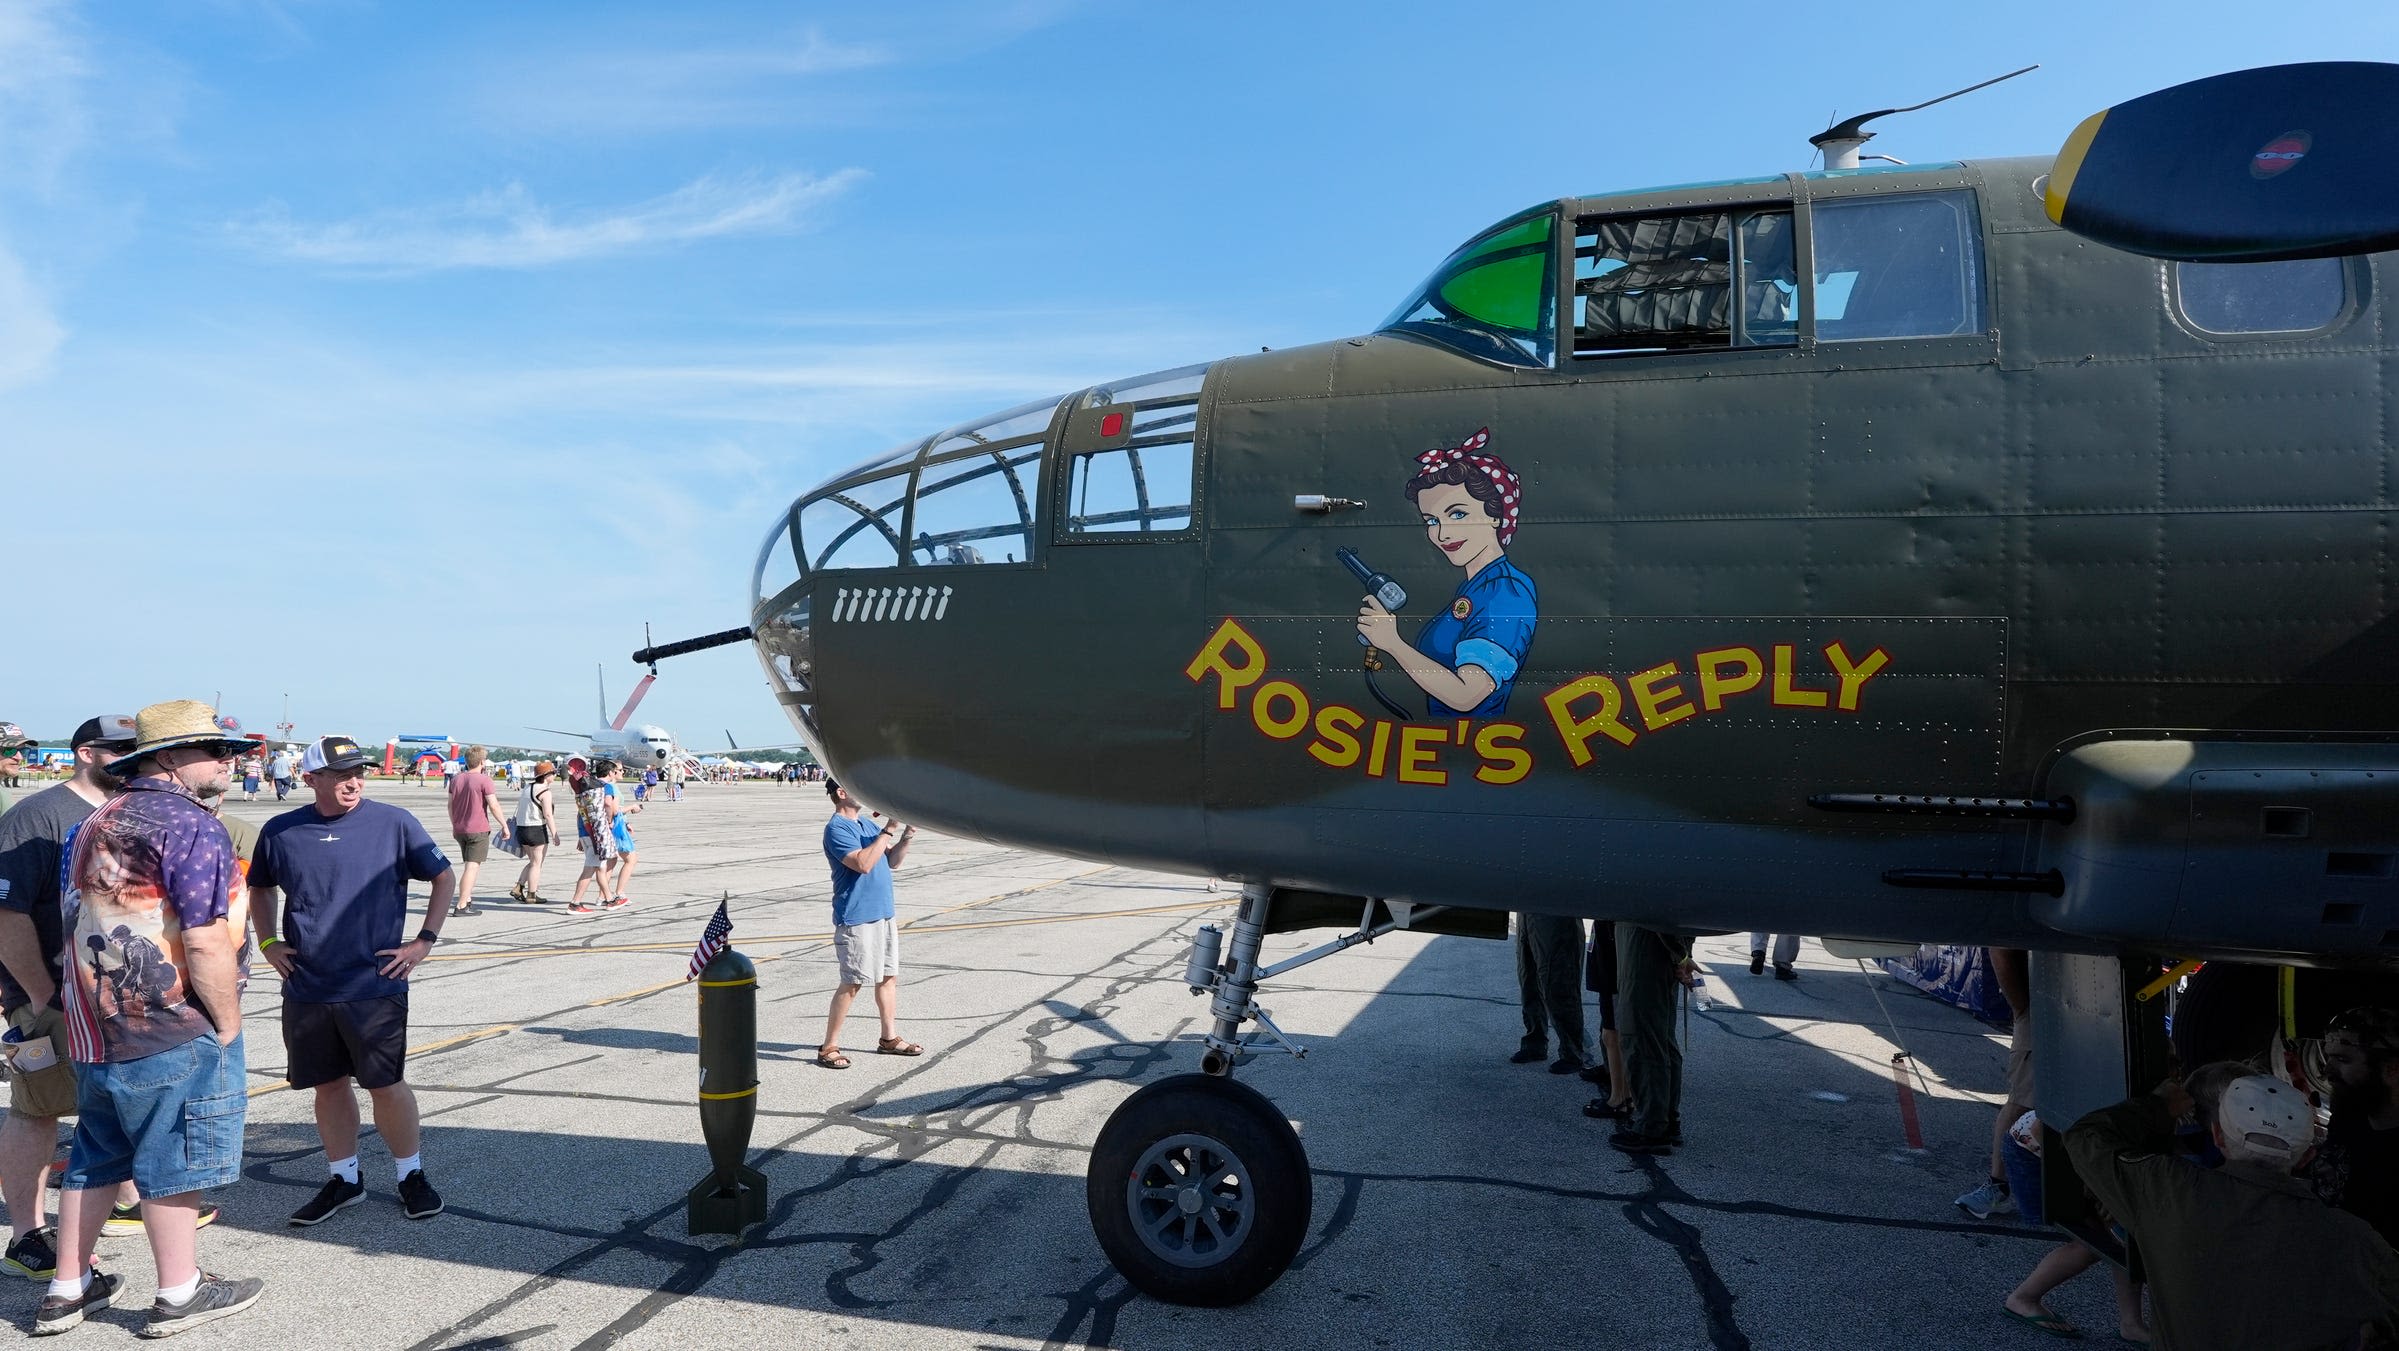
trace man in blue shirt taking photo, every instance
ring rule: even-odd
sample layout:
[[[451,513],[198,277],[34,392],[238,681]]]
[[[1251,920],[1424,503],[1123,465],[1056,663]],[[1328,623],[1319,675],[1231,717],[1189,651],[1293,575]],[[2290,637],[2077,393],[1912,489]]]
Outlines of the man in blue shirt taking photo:
[[[839,1048],[840,1031],[853,1000],[862,987],[873,984],[881,1031],[877,1053],[916,1057],[924,1048],[899,1036],[896,1021],[896,995],[898,971],[897,930],[891,872],[903,863],[915,828],[868,819],[859,802],[829,778],[825,785],[836,809],[824,830],[823,847],[831,867],[835,949],[840,981],[831,998],[827,1029],[815,1063],[829,1069],[847,1069],[851,1063]]]

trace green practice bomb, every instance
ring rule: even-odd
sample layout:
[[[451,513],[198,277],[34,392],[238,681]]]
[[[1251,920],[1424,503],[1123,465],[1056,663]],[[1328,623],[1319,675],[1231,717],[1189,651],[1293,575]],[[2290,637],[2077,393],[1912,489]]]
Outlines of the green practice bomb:
[[[698,979],[699,1110],[712,1170],[687,1196],[687,1233],[741,1235],[748,1226],[765,1222],[768,1192],[766,1178],[745,1164],[756,1116],[757,1087],[756,978],[753,962],[728,946],[704,967]]]

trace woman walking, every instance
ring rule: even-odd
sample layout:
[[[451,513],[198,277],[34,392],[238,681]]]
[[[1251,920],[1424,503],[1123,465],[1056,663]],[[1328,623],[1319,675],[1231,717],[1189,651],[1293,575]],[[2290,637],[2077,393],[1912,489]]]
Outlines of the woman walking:
[[[545,904],[548,900],[537,892],[548,845],[556,836],[551,780],[557,770],[552,761],[544,760],[533,766],[533,775],[522,784],[515,813],[515,835],[525,859],[519,878],[510,893],[512,898],[522,903]]]

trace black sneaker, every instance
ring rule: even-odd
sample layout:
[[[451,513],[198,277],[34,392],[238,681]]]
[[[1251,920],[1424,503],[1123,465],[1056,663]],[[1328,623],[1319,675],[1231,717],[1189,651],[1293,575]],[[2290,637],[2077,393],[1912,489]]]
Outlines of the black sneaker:
[[[288,1221],[291,1226],[304,1227],[319,1224],[340,1210],[356,1204],[363,1200],[365,1192],[362,1182],[354,1182],[332,1176],[314,1198],[292,1214]]]
[[[102,1228],[102,1237],[121,1237],[141,1234],[146,1231],[139,1203],[130,1206],[114,1205]],[[204,1204],[195,1211],[195,1228],[205,1228],[219,1218],[218,1206]]]
[[[23,1237],[12,1242],[0,1256],[0,1268],[33,1279],[48,1281],[56,1272],[56,1227],[41,1227],[30,1231]]]
[[[94,1267],[83,1295],[73,1298],[45,1295],[38,1305],[31,1335],[40,1336],[62,1333],[80,1325],[87,1313],[109,1307],[121,1284],[121,1278],[101,1272]]]
[[[1793,965],[1786,963],[1776,963],[1774,967],[1774,978],[1781,981],[1794,981],[1798,980]]]
[[[422,1168],[412,1171],[398,1183],[397,1190],[407,1219],[426,1219],[440,1214],[444,1208],[443,1201],[427,1180]]]
[[[1508,1058],[1511,1064],[1527,1064],[1537,1062],[1547,1058],[1546,1046],[1527,1046],[1520,1046],[1520,1048]]]
[[[259,1299],[264,1283],[260,1278],[225,1278],[202,1272],[198,1288],[190,1298],[179,1304],[168,1304],[163,1299],[154,1301],[148,1322],[136,1334],[145,1338],[164,1338],[185,1330],[237,1314],[249,1308]]]
[[[1611,1136],[1609,1142],[1611,1146],[1626,1154],[1660,1156],[1670,1154],[1673,1148],[1666,1138],[1647,1135],[1630,1129],[1617,1132]]]
[[[1766,953],[1762,950],[1753,949],[1750,954],[1748,970],[1752,976],[1762,974],[1765,965]]]

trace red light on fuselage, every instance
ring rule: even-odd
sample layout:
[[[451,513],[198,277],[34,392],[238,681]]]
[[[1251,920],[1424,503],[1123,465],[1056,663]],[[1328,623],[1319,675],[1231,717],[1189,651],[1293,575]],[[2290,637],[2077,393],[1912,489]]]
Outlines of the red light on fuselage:
[[[1100,424],[1100,436],[1105,439],[1112,439],[1122,435],[1126,426],[1127,415],[1122,411],[1103,414]]]

